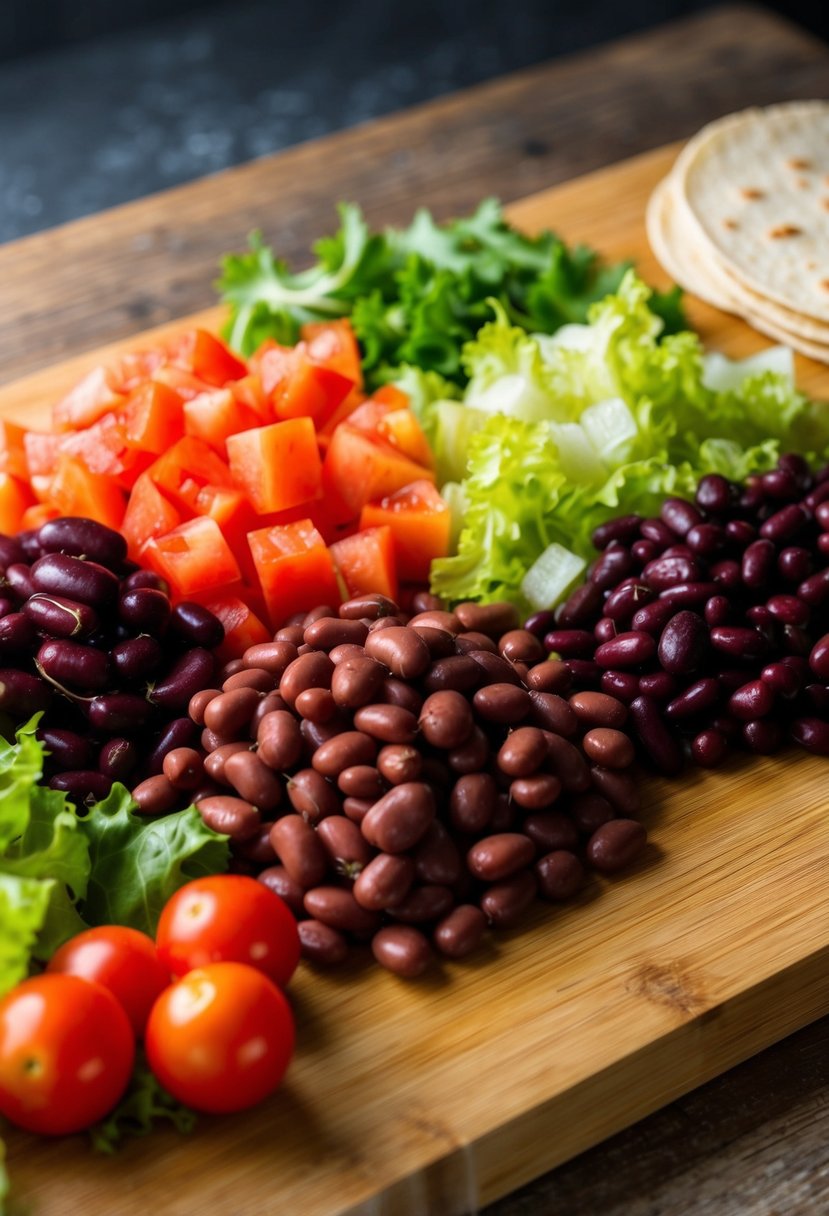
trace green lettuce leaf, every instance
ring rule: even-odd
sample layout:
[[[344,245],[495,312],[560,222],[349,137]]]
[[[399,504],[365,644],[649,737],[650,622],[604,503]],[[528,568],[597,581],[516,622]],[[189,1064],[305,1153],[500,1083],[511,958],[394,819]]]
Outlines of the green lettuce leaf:
[[[108,1116],[88,1131],[94,1150],[111,1155],[120,1148],[127,1139],[148,1134],[162,1122],[171,1123],[181,1134],[192,1132],[197,1120],[195,1113],[170,1095],[161,1085],[151,1070],[143,1053],[139,1048],[131,1080],[123,1098]]]

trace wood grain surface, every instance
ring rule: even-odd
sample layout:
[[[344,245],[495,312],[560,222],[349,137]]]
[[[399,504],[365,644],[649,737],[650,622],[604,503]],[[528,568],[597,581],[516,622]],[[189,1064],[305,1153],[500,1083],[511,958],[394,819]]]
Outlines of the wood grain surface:
[[[221,253],[244,245],[249,231],[260,227],[290,261],[306,259],[310,243],[334,224],[334,204],[344,198],[359,201],[374,222],[407,221],[418,204],[430,205],[442,216],[471,208],[486,194],[511,200],[689,134],[713,117],[748,104],[829,94],[829,58],[821,43],[759,8],[737,5],[706,13],[585,54],[533,68],[197,182],[0,248],[0,383],[52,362],[209,305]]]
[[[520,931],[499,934],[481,958],[410,985],[361,960],[331,976],[301,968],[294,985],[300,1047],[283,1089],[260,1110],[226,1120],[204,1119],[188,1141],[163,1132],[129,1147],[117,1160],[95,1160],[75,1142],[36,1143],[21,1134],[10,1141],[11,1174],[30,1216],[141,1214],[150,1209],[179,1216],[206,1209],[217,1216],[255,1216],[268,1212],[305,1216],[461,1216],[497,1199],[829,1011],[829,887],[829,820],[825,813],[826,762],[790,753],[779,758],[735,761],[723,771],[645,784],[645,810],[652,841],[639,866],[615,881],[595,880],[575,904],[558,910],[539,908]],[[569,239],[590,241],[611,256],[633,256],[648,279],[664,280],[647,250],[641,218],[649,191],[671,164],[673,149],[654,153],[515,204],[510,215],[529,230],[555,223]],[[657,1193],[665,1177],[651,1175],[649,1192],[627,1190],[615,1210],[650,1216],[656,1212],[773,1211],[709,1205],[718,1183],[701,1165],[677,1208],[665,1207]],[[691,301],[692,319],[712,345],[738,356],[766,344],[741,323]],[[560,1202],[566,1192],[554,1173],[544,1187],[512,1198],[500,1212],[580,1211]],[[77,368],[47,370],[24,385],[26,400],[47,405]],[[829,396],[829,370],[800,359],[800,380],[814,392]],[[612,1158],[596,1149],[593,1196]],[[0,394],[0,412],[22,400],[12,385]],[[608,1199],[593,1207],[579,1190],[581,1212],[611,1212]]]

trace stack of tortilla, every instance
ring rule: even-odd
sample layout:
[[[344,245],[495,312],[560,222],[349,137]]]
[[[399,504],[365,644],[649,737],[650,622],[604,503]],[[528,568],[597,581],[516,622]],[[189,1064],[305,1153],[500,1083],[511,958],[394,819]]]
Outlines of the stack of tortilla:
[[[759,331],[812,357],[829,363],[829,101],[805,101],[747,110],[711,123],[686,145],[668,177],[658,185],[648,205],[647,232],[653,251],[671,277],[688,291],[719,308],[742,317]]]

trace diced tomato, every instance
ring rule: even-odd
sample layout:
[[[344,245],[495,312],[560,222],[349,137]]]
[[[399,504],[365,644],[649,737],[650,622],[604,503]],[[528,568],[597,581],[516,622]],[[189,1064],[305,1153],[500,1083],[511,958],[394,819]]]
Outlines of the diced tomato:
[[[430,564],[433,559],[447,555],[449,551],[451,520],[450,508],[429,480],[421,479],[377,501],[370,502],[364,506],[360,516],[360,529],[386,525],[390,528],[394,541],[398,576],[403,580],[424,581],[428,578]]]
[[[126,469],[129,456],[123,427],[114,414],[108,414],[92,425],[61,437],[58,451],[83,462],[92,473],[115,478],[120,477]]]
[[[31,431],[27,431],[24,435],[23,440],[27,471],[29,479],[39,476],[50,476],[54,471],[59,453],[61,441],[60,435]]]
[[[228,386],[239,403],[249,409],[259,418],[261,423],[267,423],[273,421],[273,413],[269,402],[263,388],[261,378],[258,374],[253,373],[232,382]]]
[[[349,512],[355,516],[367,502],[391,494],[414,481],[426,478],[433,480],[433,474],[381,439],[374,439],[360,431],[349,422],[344,422],[334,432],[326,453],[324,465],[324,487],[339,495]]]
[[[165,364],[167,357],[166,352],[160,347],[136,352],[130,352],[120,357],[112,369],[113,385],[120,393],[130,393],[153,376]]]
[[[195,513],[215,520],[247,580],[256,581],[256,575],[247,540],[247,533],[262,525],[262,521],[255,513],[247,497],[240,491],[233,488],[209,485],[198,488],[191,502]]]
[[[219,662],[224,663],[241,656],[248,647],[271,641],[272,633],[253,611],[249,605],[239,596],[220,593],[212,593],[203,597],[200,602],[218,617],[225,630],[225,638],[215,651]]]
[[[53,504],[46,502],[39,502],[24,511],[20,525],[21,530],[37,529],[44,523],[61,515],[61,511]]]
[[[353,381],[331,368],[320,365],[311,360],[302,343],[293,348],[285,348],[272,343],[259,350],[256,358],[264,392],[271,402],[274,416],[281,420],[303,417],[310,417],[316,426],[322,426],[353,389]]]
[[[363,389],[363,378],[360,352],[351,322],[345,318],[330,321],[312,322],[302,325],[301,336],[310,358],[315,362],[338,372],[351,381],[354,388],[361,393]]]
[[[118,408],[124,398],[115,388],[116,378],[112,370],[105,367],[96,367],[60,401],[52,408],[52,423],[54,431],[63,432],[90,426],[108,412]]]
[[[150,539],[168,533],[181,523],[181,515],[175,506],[163,495],[150,477],[145,473],[136,480],[131,492],[122,524],[121,531],[127,540],[130,559],[138,561],[143,545]]]
[[[203,329],[198,328],[186,332],[173,342],[169,349],[169,359],[171,363],[186,370],[212,386],[223,387],[228,381],[238,379],[246,375],[248,370],[244,362],[238,358],[222,340]]]
[[[24,481],[28,479],[29,471],[24,442],[26,431],[24,427],[8,420],[0,420],[0,472],[9,474],[18,479]]]
[[[230,388],[212,389],[184,403],[183,411],[186,433],[204,440],[224,457],[226,440],[230,435],[259,426],[260,418],[250,409],[240,403]]]
[[[7,472],[0,472],[0,533],[13,534],[22,528],[22,520],[26,511],[35,505],[35,500],[31,490],[27,483],[18,479]]]
[[[181,367],[165,364],[160,367],[153,375],[153,381],[164,385],[175,391],[183,401],[189,400],[214,387]]]
[[[49,487],[48,500],[59,508],[61,515],[80,516],[91,518],[115,530],[120,530],[125,510],[125,496],[113,478],[91,472],[80,459],[61,453],[57,463],[57,467]]]
[[[200,517],[184,522],[166,534],[148,540],[141,551],[141,562],[166,578],[175,597],[183,598],[214,588],[229,588],[241,581],[240,569],[216,522],[210,518]]]
[[[229,437],[227,441],[228,460],[233,483],[247,495],[256,510],[261,514],[285,509],[317,498],[321,491],[321,465],[313,423],[310,418],[295,418],[248,430]]]
[[[398,594],[398,586],[394,543],[390,527],[384,525],[357,532],[330,545],[330,551],[336,567],[344,582],[349,597],[370,593],[380,593],[396,601]]]
[[[308,519],[295,523],[256,530],[247,537],[272,624],[276,628],[294,613],[307,610],[321,603],[339,604],[341,596],[333,561],[322,536]]]
[[[411,409],[407,407],[391,410],[379,421],[378,432],[380,436],[409,458],[427,469],[434,470],[434,458],[429,444],[418,420]]]
[[[382,419],[396,407],[370,397],[361,402],[351,413],[348,418],[349,424],[366,434],[373,437],[377,435]]]
[[[156,485],[185,516],[192,513],[192,499],[199,487],[208,484],[231,486],[230,470],[206,442],[193,436],[184,436],[148,468],[147,473]]]
[[[122,424],[127,445],[157,455],[164,453],[183,436],[182,398],[175,390],[161,382],[147,381],[132,392],[119,415]]]
[[[375,390],[372,395],[372,399],[377,402],[387,405],[396,410],[401,409],[409,409],[411,404],[409,396],[405,392],[395,385],[391,384],[386,384]]]

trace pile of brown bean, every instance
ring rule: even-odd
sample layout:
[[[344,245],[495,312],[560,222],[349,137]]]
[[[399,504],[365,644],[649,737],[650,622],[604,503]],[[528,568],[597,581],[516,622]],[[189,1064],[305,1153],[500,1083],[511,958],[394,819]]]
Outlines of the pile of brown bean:
[[[183,795],[194,800],[207,824],[230,835],[237,868],[257,875],[282,896],[297,916],[305,956],[325,965],[344,960],[352,942],[369,942],[377,961],[407,978],[422,973],[436,954],[460,959],[478,946],[488,926],[514,926],[537,896],[556,902],[574,896],[585,880],[586,866],[608,875],[626,866],[644,849],[646,830],[633,817],[639,804],[636,783],[628,770],[635,750],[624,730],[628,712],[617,698],[592,691],[568,696],[573,678],[564,663],[547,661],[539,639],[520,627],[513,606],[464,603],[448,613],[425,593],[414,599],[414,616],[406,620],[395,604],[377,595],[349,601],[336,611],[325,606],[278,631],[272,643],[255,646],[223,670],[221,687],[200,692],[190,701],[190,715],[202,728],[204,755],[195,749],[175,749],[164,760],[164,775],[134,792],[146,812],[169,810]]]
[[[701,478],[694,501],[666,499],[657,518],[627,516],[609,520],[592,537],[601,554],[588,571],[588,579],[555,614],[537,613],[526,624],[582,685],[609,692],[628,706],[631,727],[644,759],[666,776],[681,772],[686,751],[697,765],[713,768],[735,747],[770,755],[790,739],[815,754],[829,755],[829,466],[814,475],[798,455],[783,455],[775,469],[748,478],[742,487],[714,474]]]

